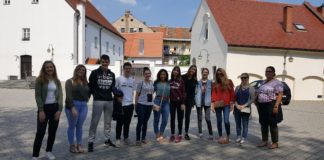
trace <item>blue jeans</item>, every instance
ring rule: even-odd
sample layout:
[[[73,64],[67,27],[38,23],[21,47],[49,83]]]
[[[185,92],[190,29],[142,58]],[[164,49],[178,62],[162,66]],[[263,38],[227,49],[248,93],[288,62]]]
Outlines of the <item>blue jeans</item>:
[[[221,138],[222,134],[222,116],[224,116],[224,120],[225,128],[227,136],[231,135],[230,134],[230,124],[229,120],[230,110],[230,106],[228,105],[221,108],[217,108],[216,110],[217,124],[218,134]]]
[[[147,124],[151,114],[152,110],[152,105],[146,105],[140,104],[138,103],[135,109],[136,112],[138,116],[138,120],[136,128],[136,140],[138,141],[147,139],[146,138],[147,128]],[[141,133],[142,131],[142,135],[141,137]]]
[[[157,133],[163,134],[165,129],[167,125],[170,109],[169,102],[168,100],[164,100],[163,99],[162,104],[160,103],[161,101],[162,100],[157,98],[154,100],[154,104],[159,105],[160,105],[161,104],[160,108],[161,107],[159,111],[154,111],[154,122],[153,127],[154,125],[154,130],[155,134],[159,134]],[[162,119],[160,127],[159,126],[160,116],[162,113]]]
[[[236,123],[236,129],[238,138],[240,136],[241,136],[246,139],[247,138],[248,130],[248,126],[249,118],[250,114],[246,113],[241,113],[236,107],[234,110],[234,116]],[[242,134],[242,130],[241,128],[243,125],[243,132]]]
[[[82,130],[84,122],[87,116],[88,110],[87,102],[85,101],[81,101],[73,100],[74,105],[78,114],[76,118],[75,119],[72,115],[72,111],[66,108],[65,107],[65,112],[67,117],[68,123],[67,136],[68,134],[68,141],[70,145],[75,144],[74,141],[74,133],[76,136],[77,144],[82,144]]]

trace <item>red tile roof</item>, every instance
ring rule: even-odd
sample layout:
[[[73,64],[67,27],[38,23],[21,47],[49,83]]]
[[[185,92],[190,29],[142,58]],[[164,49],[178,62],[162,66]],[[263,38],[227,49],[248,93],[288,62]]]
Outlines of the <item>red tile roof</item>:
[[[191,37],[190,28],[173,27],[166,27],[163,26],[159,27],[149,27],[155,32],[163,32],[163,34],[164,38],[177,39],[191,39]]]
[[[144,58],[160,58],[162,57],[163,43],[163,33],[159,32],[151,33],[141,33],[137,32],[139,33],[122,33],[122,35],[126,38],[125,47],[125,56],[130,57],[134,57],[139,58],[143,57]],[[139,51],[140,43],[139,41],[140,39],[144,39],[144,54],[140,56]]]
[[[108,30],[115,34],[121,38],[125,40],[125,39],[109,21],[96,9],[92,3],[87,0],[85,3],[86,7],[85,9],[86,11],[86,17],[90,19],[100,25],[101,25]],[[67,3],[70,4],[73,9],[76,10],[77,6],[78,3],[82,3],[83,0],[66,0]]]
[[[324,25],[319,18],[314,15],[306,6],[306,3],[302,5],[296,5],[277,3],[264,2],[240,0],[206,0],[207,3],[215,19],[221,30],[226,42],[231,46],[259,47],[266,48],[275,48],[290,49],[303,50],[324,51]],[[283,17],[283,8],[288,5],[293,6],[293,23],[297,23],[301,24],[306,28],[307,32],[303,32],[297,31],[295,27],[293,27],[292,33],[285,33],[282,27]]]

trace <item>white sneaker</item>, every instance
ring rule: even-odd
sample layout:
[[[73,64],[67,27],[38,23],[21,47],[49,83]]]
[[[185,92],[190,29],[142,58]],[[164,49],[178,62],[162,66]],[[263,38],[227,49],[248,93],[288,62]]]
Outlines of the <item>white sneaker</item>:
[[[199,133],[199,138],[203,138],[203,134],[201,133]]]
[[[32,160],[38,160],[38,157],[32,157]]]
[[[120,140],[116,140],[115,144],[117,148],[120,148],[121,146],[121,141]]]
[[[245,138],[242,138],[240,142],[240,144],[246,143],[245,142]]]
[[[50,160],[55,160],[56,158],[51,152],[47,152],[46,155],[46,157]]]
[[[241,138],[242,137],[238,136],[235,142],[238,143],[242,142],[241,141]]]

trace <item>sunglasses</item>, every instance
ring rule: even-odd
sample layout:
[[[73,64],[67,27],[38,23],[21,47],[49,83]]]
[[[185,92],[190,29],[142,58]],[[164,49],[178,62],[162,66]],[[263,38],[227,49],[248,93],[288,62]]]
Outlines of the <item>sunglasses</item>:
[[[241,77],[242,80],[250,79],[248,77]]]

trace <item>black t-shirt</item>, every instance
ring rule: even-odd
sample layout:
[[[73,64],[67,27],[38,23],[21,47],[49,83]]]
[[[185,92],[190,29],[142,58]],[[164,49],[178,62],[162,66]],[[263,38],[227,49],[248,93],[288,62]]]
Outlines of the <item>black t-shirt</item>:
[[[189,77],[185,74],[186,75],[182,75],[182,78],[185,84],[186,98],[187,100],[194,99],[195,95],[195,90],[197,82],[198,81],[193,78],[189,79]]]

